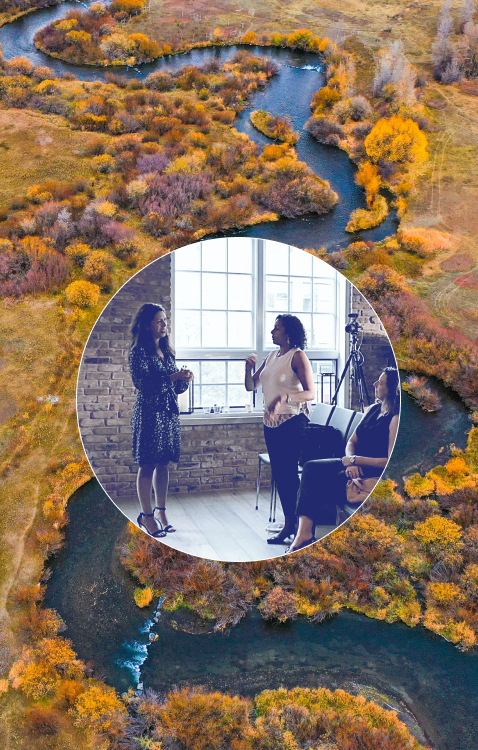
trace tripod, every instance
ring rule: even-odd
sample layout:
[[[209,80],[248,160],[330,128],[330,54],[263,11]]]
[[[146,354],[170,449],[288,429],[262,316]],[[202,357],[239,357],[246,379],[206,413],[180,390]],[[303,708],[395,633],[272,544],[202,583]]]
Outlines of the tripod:
[[[351,334],[352,338],[351,350],[338,384],[331,403],[337,405],[337,398],[339,391],[349,367],[351,367],[351,377],[353,381],[358,388],[361,411],[364,412],[365,408],[365,397],[369,406],[371,402],[370,397],[368,392],[363,370],[364,357],[360,349],[358,331],[358,324],[355,322],[346,327]]]

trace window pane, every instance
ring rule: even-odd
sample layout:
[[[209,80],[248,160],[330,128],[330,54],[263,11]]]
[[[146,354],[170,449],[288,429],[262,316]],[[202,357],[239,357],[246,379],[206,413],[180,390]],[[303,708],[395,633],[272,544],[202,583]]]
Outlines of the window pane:
[[[335,281],[337,280],[337,272],[332,266],[321,259],[312,256],[312,263],[313,273],[315,277],[320,276],[329,278]]]
[[[176,360],[179,369],[185,367],[193,372],[194,376],[194,383],[196,386],[200,384],[200,362],[196,361],[182,360]]]
[[[275,323],[276,315],[275,313],[266,313],[266,320],[264,336],[264,345],[266,349],[271,349],[276,348],[272,342],[271,330],[273,329]]]
[[[244,386],[235,385],[231,385],[228,389],[228,406],[242,406],[251,403],[251,394],[245,390]]]
[[[312,274],[312,255],[302,250],[295,248],[290,248],[290,276],[306,276],[310,277]]]
[[[248,238],[228,238],[228,271],[236,273],[252,273],[252,241]]]
[[[335,286],[331,280],[322,279],[320,280],[314,280],[314,312],[330,312],[334,311]]]
[[[226,313],[221,311],[222,312],[202,312],[202,346],[213,348],[224,347],[227,345],[226,338]]]
[[[309,314],[305,314],[301,312],[297,312],[297,316],[303,324],[306,331],[307,337],[308,345],[311,346],[310,341],[311,343],[311,329],[312,319],[311,321],[312,316]]]
[[[226,301],[226,274],[218,273],[202,273],[202,279],[203,309],[220,309],[224,310],[227,306]]]
[[[186,308],[191,308],[200,309],[200,273],[192,272],[179,271],[175,273],[175,304],[177,309]]]
[[[265,244],[266,248],[265,252],[266,258],[266,274],[281,274],[288,275],[289,271],[289,249],[287,245],[267,240]]]
[[[181,248],[174,251],[174,258],[175,270],[200,270],[200,243],[199,243],[183,248]]]
[[[211,384],[224,383],[226,379],[226,363],[218,361],[202,361],[202,384]]]
[[[311,281],[306,279],[291,279],[291,301],[290,308],[291,312],[310,312],[312,307],[311,290]]]
[[[230,361],[228,364],[228,383],[239,383],[243,384],[245,379],[245,365],[244,361]]]
[[[249,312],[228,312],[228,346],[235,348],[248,348],[253,346],[252,335],[252,314]]]
[[[203,271],[226,271],[226,238],[219,238],[221,239],[209,240],[202,243],[202,267]]]
[[[335,319],[334,315],[328,314],[323,314],[321,315],[314,315],[314,331],[311,346],[315,348],[335,348]]]
[[[202,386],[202,406],[212,406],[216,405],[218,406],[225,405],[226,401],[226,389],[225,385],[212,385],[208,386]]]
[[[200,327],[200,313],[193,311],[185,311],[177,310],[175,318],[175,344],[176,348],[184,348],[197,347],[201,346]]]
[[[289,308],[288,303],[288,280],[277,277],[268,276],[266,280],[266,309],[281,312],[287,312]]]
[[[228,310],[252,310],[252,276],[248,275],[244,275],[228,274]]]

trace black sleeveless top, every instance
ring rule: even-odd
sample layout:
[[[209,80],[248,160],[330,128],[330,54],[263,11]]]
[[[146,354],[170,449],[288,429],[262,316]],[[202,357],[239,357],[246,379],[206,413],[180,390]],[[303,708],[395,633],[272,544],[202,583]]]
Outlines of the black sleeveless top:
[[[355,448],[356,455],[373,458],[382,458],[388,456],[389,437],[390,425],[392,419],[395,415],[392,413],[387,413],[380,417],[381,404],[375,404],[366,414],[356,429],[357,441]],[[379,476],[383,470],[376,467],[361,466],[364,477]]]

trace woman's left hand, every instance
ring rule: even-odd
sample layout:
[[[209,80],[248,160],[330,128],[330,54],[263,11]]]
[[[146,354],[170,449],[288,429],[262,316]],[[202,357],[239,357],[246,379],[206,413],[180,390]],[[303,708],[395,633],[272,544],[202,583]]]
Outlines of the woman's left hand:
[[[272,414],[277,414],[281,404],[286,402],[287,396],[285,395],[281,395],[283,396],[278,396],[272,400],[268,406],[267,407],[267,411]]]
[[[346,468],[345,473],[348,479],[360,479],[362,476],[362,472],[359,466],[351,465],[350,465]]]

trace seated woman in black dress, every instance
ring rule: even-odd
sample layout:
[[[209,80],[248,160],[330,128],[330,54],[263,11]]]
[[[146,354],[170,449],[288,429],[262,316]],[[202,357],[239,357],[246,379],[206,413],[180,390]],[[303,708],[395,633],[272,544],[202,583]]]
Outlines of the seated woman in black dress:
[[[169,462],[178,463],[180,455],[180,427],[177,394],[186,391],[194,373],[186,369],[178,370],[173,351],[169,342],[166,314],[162,306],[154,303],[144,303],[138,312],[132,325],[131,331],[133,340],[129,356],[129,362],[133,383],[138,391],[133,409],[132,422],[132,450],[135,463],[139,464],[137,479],[137,490],[141,511],[137,520],[138,526],[157,539],[174,530],[166,519],[166,502],[169,480]],[[151,497],[152,486],[155,493],[156,507],[152,510]]]
[[[315,524],[329,525],[335,523],[335,505],[346,501],[346,485],[348,480],[358,480],[369,477],[380,477],[390,457],[395,441],[399,424],[400,384],[398,372],[395,368],[386,367],[374,385],[377,403],[367,408],[363,418],[346,445],[345,457],[310,461],[304,465],[298,496],[297,511],[299,518],[298,531],[292,544],[286,552],[292,552],[303,548],[316,541],[313,535]]]

